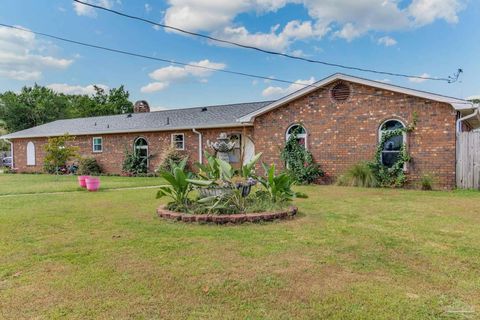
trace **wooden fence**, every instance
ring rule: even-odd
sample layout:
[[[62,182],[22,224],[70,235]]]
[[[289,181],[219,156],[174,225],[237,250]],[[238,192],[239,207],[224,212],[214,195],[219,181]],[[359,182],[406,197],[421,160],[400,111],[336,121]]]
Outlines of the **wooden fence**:
[[[469,188],[480,188],[480,132],[462,132],[457,134],[457,146],[456,181],[457,188],[471,189]]]

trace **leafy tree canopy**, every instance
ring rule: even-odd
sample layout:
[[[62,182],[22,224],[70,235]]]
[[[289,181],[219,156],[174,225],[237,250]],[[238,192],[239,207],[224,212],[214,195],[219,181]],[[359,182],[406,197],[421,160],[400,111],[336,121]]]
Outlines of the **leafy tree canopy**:
[[[133,104],[128,99],[130,94],[122,87],[110,89],[108,92],[101,88],[95,86],[95,94],[91,96],[87,95],[67,95],[56,92],[48,88],[36,84],[32,87],[23,87],[20,93],[16,93],[10,91],[0,94],[0,122],[3,122],[3,126],[8,132],[12,132],[22,130],[56,120],[61,119],[119,114],[133,111]]]

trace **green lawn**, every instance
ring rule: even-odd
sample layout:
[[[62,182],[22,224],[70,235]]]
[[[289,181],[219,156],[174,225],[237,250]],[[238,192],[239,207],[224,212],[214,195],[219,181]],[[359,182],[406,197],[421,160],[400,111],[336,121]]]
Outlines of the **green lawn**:
[[[191,225],[160,220],[154,214],[159,202],[155,198],[156,189],[128,190],[106,190],[97,193],[77,192],[38,195],[0,196],[0,318],[11,319],[53,318],[86,319],[94,318],[111,319],[438,319],[480,319],[480,192],[431,192],[313,186],[297,188],[311,197],[296,201],[302,215],[293,221],[235,226]],[[48,176],[13,175],[0,177],[18,192],[36,189],[29,185],[46,186],[52,190],[76,190],[75,181],[66,179],[59,182]],[[118,180],[105,176],[104,184],[140,185],[152,180],[134,179]],[[0,193],[12,192],[1,183]]]
[[[0,174],[0,195],[27,193],[69,192],[82,190],[78,185],[76,176],[66,175],[58,175],[60,176],[41,174]],[[104,176],[105,177],[100,177],[102,189],[123,188],[149,186],[154,186],[162,184],[162,179],[153,177],[126,177],[114,176],[110,177]]]

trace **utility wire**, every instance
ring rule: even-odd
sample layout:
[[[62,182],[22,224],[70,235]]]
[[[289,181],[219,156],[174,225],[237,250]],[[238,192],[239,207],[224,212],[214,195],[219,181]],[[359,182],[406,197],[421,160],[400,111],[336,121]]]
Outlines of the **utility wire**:
[[[104,7],[79,0],[73,0],[73,1],[83,5],[102,10],[121,16],[140,21],[159,27],[172,30],[186,34],[207,39],[213,41],[253,50],[273,55],[281,56],[292,59],[334,67],[345,69],[391,76],[418,79],[424,80],[443,81],[450,83],[456,82],[463,71],[459,68],[453,76],[448,76],[447,78],[412,75],[377,70],[351,66],[302,57],[296,56],[290,54],[268,50],[253,46],[248,45],[203,34],[164,24],[147,19]]]
[[[45,33],[41,32],[34,31],[27,29],[19,27],[6,24],[0,23],[0,26],[23,31],[42,36],[62,41],[79,45],[112,52],[151,60],[164,62],[172,64],[213,71],[220,72],[253,78],[285,83],[292,84],[315,87],[314,85],[308,84],[292,81],[264,76],[247,73],[216,68],[192,64],[191,63],[181,62],[173,60],[155,57],[142,54],[102,46],[69,39]]]
[[[151,60],[195,68],[213,71],[259,79],[290,84],[319,89],[326,91],[327,89],[321,86],[282,79],[281,79],[241,72],[221,69],[197,65],[189,63],[181,62],[169,59],[160,58],[118,49],[110,48],[102,46],[69,39],[63,37],[57,36],[20,27],[6,24],[0,22],[0,26],[25,32],[58,40],[65,42],[97,49],[121,54]],[[380,94],[374,94],[364,93],[356,91],[351,92],[355,94],[376,97],[381,97],[391,99],[391,96]],[[469,102],[460,102],[466,104],[473,104]]]

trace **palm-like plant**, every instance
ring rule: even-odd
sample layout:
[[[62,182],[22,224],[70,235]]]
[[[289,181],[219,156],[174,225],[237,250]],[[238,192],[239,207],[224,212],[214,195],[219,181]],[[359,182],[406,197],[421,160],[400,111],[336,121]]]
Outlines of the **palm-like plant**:
[[[166,196],[171,198],[173,201],[173,203],[182,208],[187,208],[190,201],[189,196],[195,185],[200,186],[207,186],[212,183],[211,181],[190,179],[184,172],[181,165],[175,165],[172,172],[166,171],[162,171],[160,174],[167,182],[169,184],[161,185],[157,193],[157,198],[161,198]]]
[[[295,192],[291,189],[294,183],[294,181],[290,175],[284,172],[277,175],[275,173],[275,165],[273,164],[269,167],[264,164],[262,164],[265,171],[265,176],[257,178],[259,181],[266,190],[267,191],[272,202],[275,203],[291,201],[294,197],[305,198],[306,194]]]

